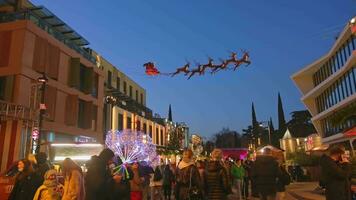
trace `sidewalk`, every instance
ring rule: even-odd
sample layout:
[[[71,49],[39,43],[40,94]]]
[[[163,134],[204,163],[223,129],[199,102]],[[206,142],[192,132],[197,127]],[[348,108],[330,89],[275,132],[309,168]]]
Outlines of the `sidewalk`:
[[[314,189],[317,188],[318,184],[317,182],[299,182],[295,183],[291,183],[288,187],[287,185],[287,193],[291,196],[299,200],[325,200],[325,196],[314,192]]]

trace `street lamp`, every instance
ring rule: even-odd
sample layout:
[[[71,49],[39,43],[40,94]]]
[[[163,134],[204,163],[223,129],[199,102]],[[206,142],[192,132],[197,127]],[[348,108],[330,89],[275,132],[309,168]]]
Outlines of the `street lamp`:
[[[39,131],[38,142],[35,151],[36,154],[39,153],[41,140],[42,140],[42,126],[43,116],[45,112],[46,108],[44,101],[45,101],[45,91],[46,85],[48,81],[48,79],[45,74],[44,72],[42,75],[42,76],[37,79],[37,82],[41,84],[41,96],[40,107],[39,122],[38,133]]]

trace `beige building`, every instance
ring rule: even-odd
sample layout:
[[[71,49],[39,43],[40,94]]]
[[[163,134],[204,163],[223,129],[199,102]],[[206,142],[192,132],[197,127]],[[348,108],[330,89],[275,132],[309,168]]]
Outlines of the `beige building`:
[[[312,116],[312,121],[320,136],[321,134],[323,143],[327,144],[338,143],[343,143],[353,149],[356,134],[345,135],[344,132],[356,126],[356,118],[350,116],[356,113],[355,109],[356,99],[356,31],[355,18],[348,22],[330,50],[323,56],[311,64],[305,67],[291,77],[302,93],[302,101],[308,109]],[[339,119],[346,118],[343,120]]]
[[[105,77],[105,95],[106,103],[104,107],[104,126],[105,132],[112,130],[118,130],[129,129],[141,131],[148,134],[156,145],[165,146],[167,143],[166,129],[164,120],[158,117],[154,117],[151,110],[146,107],[146,90],[143,88],[127,76],[116,67],[95,51],[91,51],[91,54],[96,57],[98,67],[104,71]]]
[[[39,128],[39,112],[41,95],[44,94],[44,103],[46,108],[41,129],[42,142],[75,142],[84,137],[99,142],[103,142],[103,123],[104,75],[103,70],[96,66],[96,58],[83,48],[88,45],[87,41],[60,19],[44,7],[37,7],[28,2],[18,11],[8,4],[0,4],[0,142],[0,170],[3,170],[14,161],[24,157],[29,151],[34,134],[33,130]],[[41,86],[37,79],[45,75],[48,79],[44,93],[40,90]]]

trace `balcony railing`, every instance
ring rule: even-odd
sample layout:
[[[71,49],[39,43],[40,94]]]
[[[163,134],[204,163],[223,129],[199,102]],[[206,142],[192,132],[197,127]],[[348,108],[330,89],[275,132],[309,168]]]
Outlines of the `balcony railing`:
[[[96,59],[92,55],[76,44],[62,33],[53,28],[53,25],[49,24],[47,21],[36,15],[33,11],[29,10],[24,11],[8,13],[0,13],[0,23],[9,22],[20,20],[30,20],[40,28],[45,31],[49,34],[51,35],[59,41],[63,43],[70,48],[74,50],[80,54],[85,58],[91,62],[95,64],[96,63]]]
[[[35,116],[33,115],[35,114],[33,110],[27,107],[20,105],[15,104],[0,100],[0,118],[4,119],[8,119],[8,118],[12,119],[30,121],[35,121],[37,120]]]

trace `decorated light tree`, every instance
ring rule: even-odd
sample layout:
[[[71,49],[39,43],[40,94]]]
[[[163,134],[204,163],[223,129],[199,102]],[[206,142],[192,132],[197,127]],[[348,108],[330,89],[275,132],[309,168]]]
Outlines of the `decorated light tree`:
[[[130,130],[125,130],[121,131],[110,131],[107,133],[105,143],[107,147],[113,151],[115,155],[121,159],[122,163],[117,169],[118,170],[122,169],[126,164],[130,164],[136,162],[140,162],[144,161],[144,163],[153,164],[153,165],[158,162],[158,158],[156,154],[156,146],[152,143],[152,139],[148,135],[141,132],[134,131]]]

